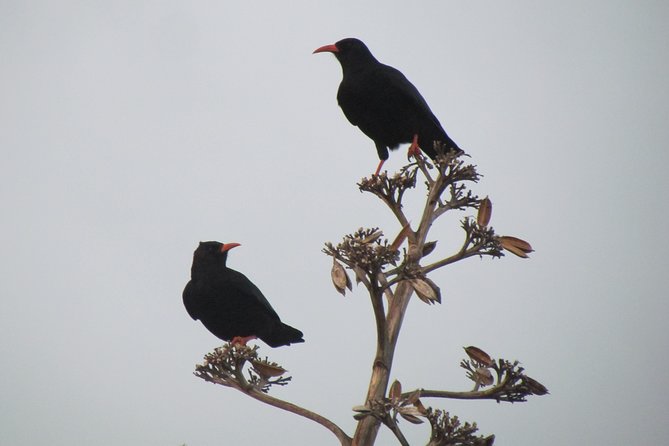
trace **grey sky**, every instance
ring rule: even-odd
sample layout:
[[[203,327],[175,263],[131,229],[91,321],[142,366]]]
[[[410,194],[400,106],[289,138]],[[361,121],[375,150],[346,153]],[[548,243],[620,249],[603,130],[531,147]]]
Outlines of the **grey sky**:
[[[481,433],[496,433],[498,445],[660,444],[667,439],[667,288],[667,141],[669,137],[668,3],[659,1],[478,2],[421,2],[268,2],[0,2],[0,193],[2,197],[0,311],[0,445],[104,445],[336,444],[332,435],[320,426],[255,402],[234,391],[210,385],[190,375],[196,362],[220,342],[186,314],[180,299],[197,241],[211,239],[243,243],[230,256],[229,266],[244,272],[263,290],[284,321],[304,331],[306,344],[260,352],[290,369],[294,382],[274,394],[328,416],[351,433],[354,423],[350,407],[363,403],[374,347],[371,311],[362,289],[343,299],[330,285],[328,258],[320,252],[322,245],[362,226],[380,226],[389,234],[399,228],[379,201],[358,192],[355,183],[378,163],[372,142],[347,122],[334,100],[342,72],[332,55],[310,55],[314,48],[352,35],[363,39],[380,60],[397,67],[419,88],[450,135],[469,152],[485,177],[475,190],[493,199],[493,225],[499,233],[527,238],[536,249],[532,259],[470,260],[432,275],[445,293],[442,306],[410,305],[392,373],[406,386],[464,390],[470,386],[458,366],[463,345],[477,345],[496,357],[521,360],[529,374],[548,386],[552,395],[516,405],[438,400],[429,403],[479,423]],[[433,228],[442,249],[460,240],[456,220]],[[427,426],[405,426],[411,444],[425,444]],[[394,152],[385,168],[398,169],[405,154]],[[394,444],[385,431],[378,444]]]

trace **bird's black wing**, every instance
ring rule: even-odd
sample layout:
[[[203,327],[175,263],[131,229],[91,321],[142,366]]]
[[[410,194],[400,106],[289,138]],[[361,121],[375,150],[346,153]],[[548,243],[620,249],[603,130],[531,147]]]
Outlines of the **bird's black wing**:
[[[243,274],[235,270],[228,269],[226,276],[226,292],[239,296],[239,298],[244,300],[247,304],[254,304],[261,308],[269,315],[279,320],[279,317],[268,301],[258,287]]]
[[[218,277],[213,281],[198,281],[192,280],[188,282],[183,292],[183,303],[189,315],[196,320],[201,318],[204,312],[210,312],[214,308],[224,311],[231,306],[243,305],[242,307],[259,309],[272,318],[280,319],[277,314],[260,290],[243,274],[234,270],[228,269],[223,277]]]
[[[337,95],[337,100],[345,116],[352,125],[358,126],[365,113],[365,108],[368,103],[366,99],[371,94],[364,84],[358,81],[354,82],[348,79],[344,79],[340,85]]]
[[[197,292],[198,292],[196,283],[192,281],[189,281],[184,289],[182,296],[184,305],[188,313],[193,320],[199,320],[201,307],[200,306]]]
[[[431,122],[440,129],[441,125],[424,98],[417,89],[406,77],[402,72],[388,65],[380,64],[374,68],[374,76],[377,80],[378,84],[384,88],[384,94],[388,99],[389,106],[398,107],[402,107]]]
[[[361,128],[371,139],[387,142],[384,137],[391,135],[399,128],[405,127],[408,120],[427,123],[443,132],[443,128],[423,97],[414,85],[398,69],[379,63],[375,63],[360,70],[356,71],[345,76],[340,85],[337,96],[338,102],[350,123]]]

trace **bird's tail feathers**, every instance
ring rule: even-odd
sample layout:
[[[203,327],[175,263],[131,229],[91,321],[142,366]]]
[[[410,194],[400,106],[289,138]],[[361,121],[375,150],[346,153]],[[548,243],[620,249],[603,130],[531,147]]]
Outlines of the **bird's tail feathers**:
[[[304,342],[303,333],[299,330],[281,322],[276,325],[268,339],[264,339],[262,340],[272,347],[276,347],[284,345],[289,345],[295,343],[299,343]]]

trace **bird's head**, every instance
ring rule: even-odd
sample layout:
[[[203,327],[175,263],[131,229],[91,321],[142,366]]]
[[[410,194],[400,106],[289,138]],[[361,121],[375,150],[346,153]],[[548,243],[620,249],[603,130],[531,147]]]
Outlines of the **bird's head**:
[[[312,54],[326,52],[334,54],[344,69],[358,65],[362,65],[366,63],[377,62],[376,60],[364,43],[358,39],[354,38],[347,38],[339,41],[334,44],[327,45],[317,48]]]
[[[200,242],[194,253],[193,264],[193,270],[213,268],[224,268],[226,264],[228,252],[231,249],[241,245],[238,243],[222,243],[215,241],[208,241],[204,242]]]

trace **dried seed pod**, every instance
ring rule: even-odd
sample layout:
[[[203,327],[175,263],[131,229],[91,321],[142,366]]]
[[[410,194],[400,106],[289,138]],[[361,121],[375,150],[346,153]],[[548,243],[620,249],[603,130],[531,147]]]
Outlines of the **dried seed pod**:
[[[352,409],[353,411],[361,413],[365,413],[367,414],[372,412],[371,408],[367,407],[369,406],[361,405],[357,405],[359,406],[354,406]]]
[[[353,269],[354,270],[356,283],[357,284],[361,283],[364,279],[366,275],[365,271],[361,268],[359,266],[355,265]]]
[[[434,281],[427,277],[422,278],[435,292],[437,296],[437,302],[441,304],[441,292],[440,288]]]
[[[432,241],[424,243],[422,253],[422,257],[424,257],[428,255],[433,252],[437,244],[437,241]]]
[[[347,273],[342,265],[333,258],[333,264],[331,274],[332,281],[335,287],[338,292],[345,296],[345,288],[352,290],[352,284],[350,279]]]
[[[493,365],[494,361],[487,353],[480,349],[474,346],[469,346],[467,347],[463,347],[468,356],[474,361],[485,366],[489,367]]]
[[[415,407],[411,406],[406,406],[398,409],[398,413],[406,420],[414,424],[420,424],[424,421],[417,417],[423,416]]]
[[[495,435],[493,434],[489,436],[482,439],[482,442],[480,446],[493,446],[495,438]]]
[[[428,414],[428,410],[427,410],[419,399],[414,403],[414,405],[421,414],[423,416],[427,415]]]
[[[251,361],[254,370],[262,377],[266,379],[268,378],[282,376],[286,371],[288,371],[277,365],[268,363],[264,361]]]
[[[432,281],[426,278],[415,278],[413,279],[409,279],[409,281],[415,291],[417,296],[424,302],[430,304],[436,302],[441,303],[441,295],[439,287]]]
[[[536,395],[544,395],[549,393],[547,388],[543,385],[537,381],[527,376],[523,376],[522,379],[532,393]]]
[[[475,369],[474,378],[475,382],[483,386],[490,385],[494,383],[494,379],[489,369],[484,367],[479,367]]]
[[[420,389],[417,389],[407,395],[405,399],[407,404],[416,404],[419,400],[421,393]]]
[[[418,417],[423,415],[415,406],[411,405],[409,406],[403,406],[398,409],[398,412],[405,414],[412,415]]]
[[[484,227],[488,226],[489,222],[490,222],[492,210],[492,206],[491,202],[487,196],[479,202],[479,207],[477,217],[477,222],[479,226]]]
[[[395,380],[392,384],[390,388],[389,394],[389,398],[392,400],[398,400],[401,396],[402,390],[401,383],[397,380]]]
[[[499,239],[502,248],[522,258],[528,258],[528,253],[533,252],[531,245],[527,242],[521,239],[515,237],[509,236],[500,236]]]
[[[423,423],[423,420],[420,419],[415,416],[409,414],[405,414],[401,412],[400,411],[400,416],[406,420],[414,424],[419,424]]]

